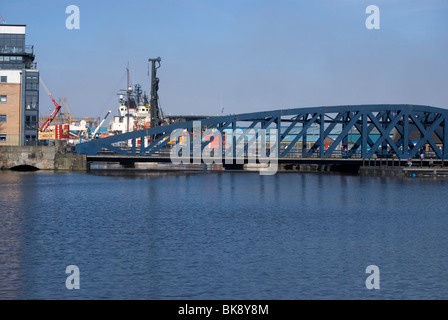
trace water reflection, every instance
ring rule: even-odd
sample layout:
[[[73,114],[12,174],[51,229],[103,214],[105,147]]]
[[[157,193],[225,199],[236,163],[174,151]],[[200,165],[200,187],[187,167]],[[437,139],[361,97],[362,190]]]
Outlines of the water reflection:
[[[26,210],[24,207],[25,201],[25,197],[33,195],[33,189],[22,187],[29,181],[35,180],[35,176],[31,174],[6,172],[0,171],[0,236],[0,297],[5,296],[15,299],[20,298],[20,294],[23,288],[23,281],[24,275],[22,270],[23,249],[25,248],[24,239],[24,230],[27,224]]]

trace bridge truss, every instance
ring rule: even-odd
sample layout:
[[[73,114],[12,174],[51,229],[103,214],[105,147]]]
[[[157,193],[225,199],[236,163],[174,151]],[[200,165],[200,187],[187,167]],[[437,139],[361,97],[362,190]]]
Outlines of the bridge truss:
[[[236,144],[244,142],[244,150],[246,154],[251,150],[258,150],[256,146],[260,144],[260,129],[277,131],[276,141],[270,140],[270,152],[274,147],[279,158],[335,158],[335,157],[368,159],[378,157],[395,157],[401,159],[414,158],[425,152],[437,159],[448,159],[448,110],[434,107],[415,105],[358,105],[354,106],[339,106],[287,109],[214,117],[196,121],[176,123],[85,142],[76,146],[77,154],[96,155],[106,152],[124,156],[158,157],[167,156],[174,144],[170,137],[177,130],[182,130],[192,137],[199,125],[201,133],[207,130],[214,130],[226,138],[220,149],[224,158],[226,151],[230,151],[233,156],[237,155]],[[201,138],[201,151],[212,146],[213,138],[208,139]],[[187,139],[193,149],[194,139]]]

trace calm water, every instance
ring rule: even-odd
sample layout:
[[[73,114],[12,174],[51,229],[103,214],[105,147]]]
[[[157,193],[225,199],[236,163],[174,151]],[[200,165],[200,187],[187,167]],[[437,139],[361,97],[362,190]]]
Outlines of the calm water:
[[[81,174],[27,173],[0,172],[0,299],[448,299],[448,212],[446,204],[448,197],[448,180],[386,178],[294,173],[260,176],[256,173],[157,174],[139,173]],[[69,265],[77,265],[81,271],[80,290],[67,290],[65,269]],[[380,290],[366,290],[366,267],[373,264],[380,268]]]

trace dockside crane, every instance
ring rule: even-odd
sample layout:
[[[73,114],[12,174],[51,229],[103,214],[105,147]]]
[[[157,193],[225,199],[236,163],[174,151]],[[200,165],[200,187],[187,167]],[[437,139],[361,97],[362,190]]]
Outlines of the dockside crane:
[[[6,24],[6,22],[0,13],[0,18],[1,24]]]
[[[95,137],[98,132],[100,128],[103,124],[111,112],[112,111],[108,111],[108,112],[101,122],[95,130],[92,135],[92,138],[95,139]]]
[[[159,99],[158,95],[159,85],[159,79],[157,76],[157,71],[161,65],[161,59],[162,58],[158,57],[154,59],[147,59],[152,65],[151,80],[151,93],[150,108],[151,124],[151,128],[161,125],[162,121],[159,105]]]
[[[61,108],[61,105],[58,104],[45,84],[42,79],[43,78],[39,78],[40,82],[43,87],[52,101],[55,106],[55,108],[54,110],[44,123],[39,127],[39,131],[42,132],[46,131],[55,118],[59,112]]]

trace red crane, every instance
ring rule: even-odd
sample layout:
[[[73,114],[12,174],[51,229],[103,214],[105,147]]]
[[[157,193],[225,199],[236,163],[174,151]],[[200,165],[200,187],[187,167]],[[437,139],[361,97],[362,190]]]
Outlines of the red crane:
[[[39,131],[42,132],[46,131],[55,118],[59,112],[61,108],[61,105],[58,104],[50,92],[45,84],[41,78],[40,77],[40,82],[44,88],[50,98],[54,104],[55,105],[55,109],[54,110],[44,123],[39,127]]]
[[[0,20],[2,24],[6,24],[6,22],[0,13]]]

